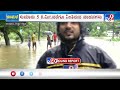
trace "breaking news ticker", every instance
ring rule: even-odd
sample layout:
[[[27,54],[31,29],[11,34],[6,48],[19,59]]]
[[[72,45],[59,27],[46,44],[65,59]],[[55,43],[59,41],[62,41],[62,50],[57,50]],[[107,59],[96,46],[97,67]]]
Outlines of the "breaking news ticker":
[[[60,22],[68,21],[72,21],[75,22],[77,21],[81,22],[79,21],[86,22],[92,22],[90,21],[94,22],[98,22],[96,21],[100,22],[104,21],[104,14],[15,14],[9,13],[11,14],[7,13],[6,16],[6,21],[11,21],[9,22],[16,21],[21,21],[19,22],[24,21],[47,21],[45,22],[54,21],[62,21]]]
[[[58,21],[63,22],[68,21],[77,22],[75,21],[80,22],[105,22],[103,21],[108,22],[114,22],[115,17],[114,14],[88,14],[90,13],[86,14],[31,14],[33,13],[29,14],[21,14],[7,13],[6,16],[6,21],[9,22],[19,22],[34,21],[47,21],[45,22],[54,21]]]

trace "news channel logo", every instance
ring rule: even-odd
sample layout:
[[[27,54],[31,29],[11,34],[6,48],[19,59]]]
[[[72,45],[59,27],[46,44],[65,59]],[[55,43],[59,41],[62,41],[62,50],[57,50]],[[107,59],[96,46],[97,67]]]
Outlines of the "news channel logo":
[[[105,14],[105,21],[108,22],[114,22],[114,14]]]
[[[46,58],[47,64],[54,64],[54,58],[48,57]]]
[[[63,68],[66,69],[78,69],[78,64],[73,64],[75,65],[64,65]]]
[[[20,72],[20,76],[24,76],[25,73],[22,71]]]

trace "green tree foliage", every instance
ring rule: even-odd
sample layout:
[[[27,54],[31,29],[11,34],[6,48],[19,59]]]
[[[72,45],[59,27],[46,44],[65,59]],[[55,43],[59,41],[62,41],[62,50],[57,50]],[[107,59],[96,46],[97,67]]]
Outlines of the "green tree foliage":
[[[120,30],[120,20],[117,20],[113,22],[91,22],[87,23],[87,27],[89,28],[90,34],[92,36],[98,36],[98,37],[102,36],[106,36],[106,32],[109,31],[114,31],[114,33],[119,32]],[[97,29],[97,26],[101,27],[99,28],[101,29]],[[119,29],[118,27],[119,25]]]
[[[10,38],[10,39],[14,39],[20,37],[14,33],[20,32],[20,29],[22,29],[22,34],[21,34],[25,40],[26,38],[27,40],[28,33],[32,34],[31,35],[35,32],[38,37],[39,27],[39,22],[26,22],[26,25],[24,26],[12,26],[6,25],[6,22],[1,20],[0,23],[0,30],[4,28],[5,25],[5,29],[6,29],[8,34]],[[40,22],[40,37],[44,37],[45,35],[43,33],[44,31],[48,31],[49,30],[53,32],[56,32],[56,23],[54,22]]]
[[[27,24],[24,28],[23,26],[23,32],[25,36],[25,38],[28,36],[26,36],[29,32],[32,36],[33,32],[36,32],[37,37],[38,36],[39,28],[39,22],[27,22]],[[44,37],[44,36],[43,32],[46,31],[50,30],[50,31],[54,32],[55,31],[56,33],[56,25],[55,24],[57,23],[53,22],[40,22],[40,37]]]
[[[15,39],[21,36],[17,35],[19,31],[20,34],[20,29],[22,29],[22,33],[21,34],[24,39],[27,39],[28,35],[29,32],[31,35],[35,32],[38,38],[39,34],[40,34],[40,37],[44,37],[47,35],[42,34],[46,31],[50,31],[49,30],[53,32],[56,32],[56,23],[54,22],[39,22],[41,23],[37,22],[26,22],[26,25],[24,26],[9,26],[7,25],[6,27],[6,22],[4,20],[0,20],[0,32],[1,30],[1,33],[4,28],[5,25],[5,30],[6,30],[10,38],[11,39]],[[120,31],[120,20],[116,20],[115,22],[86,22],[85,25],[85,29],[86,27],[88,31],[89,29],[89,35],[94,36],[98,36],[98,37],[102,36],[106,36],[106,32],[112,30],[113,32],[113,29],[115,33]],[[97,29],[97,27],[100,27],[100,29]],[[39,31],[40,29],[40,32]]]

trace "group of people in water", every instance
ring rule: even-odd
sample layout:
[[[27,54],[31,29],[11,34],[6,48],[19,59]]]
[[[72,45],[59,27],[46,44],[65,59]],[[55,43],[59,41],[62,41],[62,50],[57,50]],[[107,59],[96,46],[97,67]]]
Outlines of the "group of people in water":
[[[50,48],[52,48],[52,42],[54,42],[54,46],[56,46],[59,42],[60,41],[56,33],[54,31],[53,35],[47,35],[47,50]],[[33,50],[36,50],[37,46],[36,43],[37,41],[35,31],[32,35],[32,37],[29,32],[28,37],[28,46],[29,50],[30,50],[32,45]],[[31,42],[32,40],[32,44],[31,46]]]

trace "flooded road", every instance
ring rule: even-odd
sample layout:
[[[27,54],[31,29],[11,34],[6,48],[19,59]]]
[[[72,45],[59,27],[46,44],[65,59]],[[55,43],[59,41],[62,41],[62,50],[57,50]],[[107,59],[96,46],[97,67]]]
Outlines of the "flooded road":
[[[109,41],[108,41],[104,39],[96,39],[92,37],[90,38],[91,37],[86,37],[85,39],[87,43],[91,44],[92,45],[97,46],[104,50],[113,60],[116,64],[118,69],[120,69],[120,53],[119,55],[120,51],[120,47],[119,49],[120,45],[120,40],[119,42]]]
[[[46,38],[44,41],[44,39],[40,41],[40,43],[37,42],[37,50],[35,51],[34,52],[31,47],[31,50],[28,49],[27,42],[22,43],[24,44],[12,43],[12,45],[11,46],[7,46],[3,45],[0,47],[0,69],[35,69],[36,67],[36,65],[38,61],[41,56],[47,49],[47,43]],[[86,37],[85,39],[87,43],[94,45],[95,45],[101,48],[109,54],[116,63],[118,68],[120,68],[120,57],[119,52],[120,50],[119,45],[120,47],[120,42],[116,42],[114,43],[107,41],[99,39],[90,38],[88,37],[89,38]]]
[[[5,45],[0,47],[0,69],[34,69],[36,66],[37,62],[42,54],[46,51],[46,44],[45,46],[46,42],[45,41],[41,41],[40,45],[37,41],[37,49],[36,51],[31,49],[31,50],[28,49],[27,42],[25,42],[22,44],[16,44],[14,43],[13,45],[9,46],[5,46]]]

